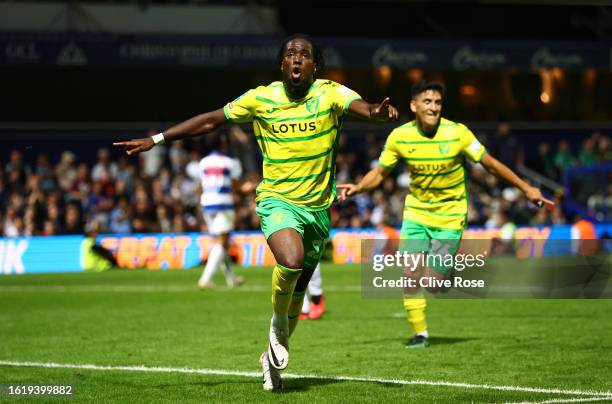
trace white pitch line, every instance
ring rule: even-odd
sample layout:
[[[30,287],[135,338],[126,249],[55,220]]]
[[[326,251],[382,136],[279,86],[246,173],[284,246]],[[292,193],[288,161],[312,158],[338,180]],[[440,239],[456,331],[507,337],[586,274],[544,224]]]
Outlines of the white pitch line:
[[[612,400],[612,391],[604,392],[585,390],[572,390],[531,387],[460,383],[440,381],[413,380],[390,379],[370,377],[336,376],[284,373],[284,377],[295,379],[313,379],[386,384],[407,385],[419,385],[474,389],[519,392],[588,396],[604,399]],[[32,367],[47,368],[72,369],[111,371],[149,372],[172,373],[201,374],[213,375],[234,376],[252,377],[261,378],[261,372],[208,369],[179,368],[165,367],[129,366],[117,366],[86,364],[64,364],[48,362],[28,362],[0,361],[0,366]]]
[[[604,401],[608,400],[612,401],[612,397],[606,396],[598,397],[574,398],[569,398],[551,399],[542,401],[528,402],[509,402],[503,404],[537,404],[560,403],[570,403],[585,402]]]

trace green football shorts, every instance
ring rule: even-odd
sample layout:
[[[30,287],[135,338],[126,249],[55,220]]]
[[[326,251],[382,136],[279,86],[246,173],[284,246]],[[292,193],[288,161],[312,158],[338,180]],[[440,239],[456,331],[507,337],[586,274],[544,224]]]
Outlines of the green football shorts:
[[[445,261],[444,257],[453,256],[456,254],[459,248],[463,231],[459,230],[442,229],[430,227],[425,225],[408,220],[404,220],[400,232],[400,251],[412,253],[415,252],[425,252],[430,256],[437,256],[435,260],[433,257],[427,259],[432,263],[432,268],[437,272],[447,275],[453,268],[442,263]]]
[[[304,268],[310,269],[314,269],[318,263],[324,251],[325,242],[329,236],[330,220],[330,213],[329,209],[314,211],[309,211],[302,208],[279,199],[271,198],[266,198],[258,202],[256,210],[257,215],[261,218],[261,228],[267,240],[273,233],[286,228],[292,228],[302,235],[304,250]]]

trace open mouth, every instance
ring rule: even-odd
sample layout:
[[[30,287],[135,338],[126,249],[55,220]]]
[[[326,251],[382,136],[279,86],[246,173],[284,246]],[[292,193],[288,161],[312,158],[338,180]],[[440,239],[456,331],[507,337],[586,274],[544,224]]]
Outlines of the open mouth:
[[[291,76],[291,80],[294,82],[299,82],[302,76],[302,73],[300,68],[295,67],[295,68],[292,69]]]

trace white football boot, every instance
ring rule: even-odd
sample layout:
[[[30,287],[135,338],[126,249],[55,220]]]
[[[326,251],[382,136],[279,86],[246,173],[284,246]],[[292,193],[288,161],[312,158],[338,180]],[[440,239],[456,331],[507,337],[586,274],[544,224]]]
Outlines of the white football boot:
[[[282,390],[282,382],[280,374],[280,371],[272,367],[269,362],[267,352],[263,352],[260,356],[260,363],[262,367],[263,375],[263,389],[269,391],[278,391]]]
[[[269,342],[269,347],[267,351],[270,365],[276,369],[281,370],[285,369],[287,367],[289,358],[288,345],[288,331],[284,330],[280,330],[270,325]]]

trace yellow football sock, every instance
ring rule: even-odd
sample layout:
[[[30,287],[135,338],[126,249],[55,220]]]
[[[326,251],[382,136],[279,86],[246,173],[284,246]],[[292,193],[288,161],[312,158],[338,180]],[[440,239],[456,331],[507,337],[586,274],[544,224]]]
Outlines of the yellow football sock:
[[[281,315],[287,315],[293,292],[298,279],[302,271],[301,269],[295,269],[287,268],[277,264],[273,270],[272,283],[272,304],[274,313]]]
[[[426,301],[425,297],[421,294],[410,296],[405,296],[403,302],[407,317],[407,319],[411,326],[414,333],[417,334],[425,332],[427,329],[427,324],[425,316]]]
[[[289,307],[288,313],[289,331],[289,335],[291,336],[295,329],[298,323],[299,319],[299,315],[301,312],[303,301],[305,295],[305,291],[299,292],[294,291]]]

